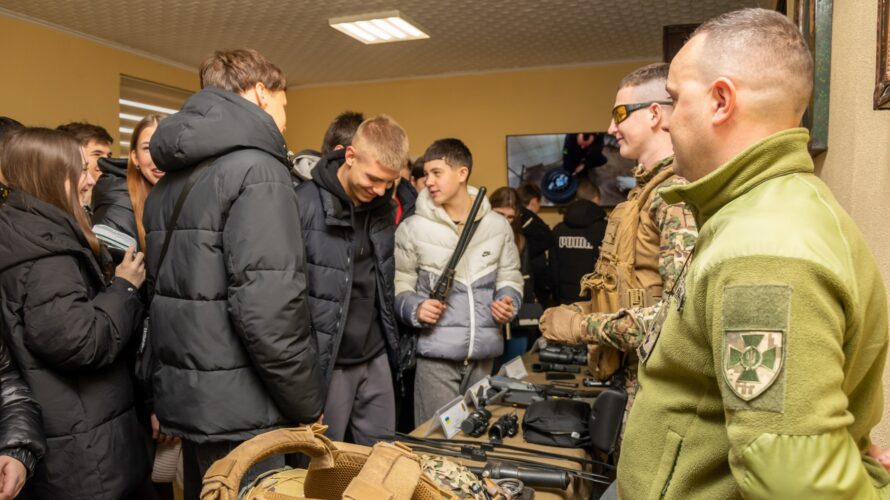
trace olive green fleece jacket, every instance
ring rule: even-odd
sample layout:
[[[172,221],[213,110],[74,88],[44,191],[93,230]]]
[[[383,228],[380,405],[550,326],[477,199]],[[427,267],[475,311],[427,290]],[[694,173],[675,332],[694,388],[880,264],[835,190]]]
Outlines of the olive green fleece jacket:
[[[660,191],[667,203],[687,202],[695,215],[701,232],[683,286],[673,293],[664,327],[639,370],[640,389],[628,421],[618,468],[619,496],[623,499],[721,499],[744,498],[861,499],[890,497],[890,476],[876,461],[866,456],[870,431],[882,417],[882,376],[888,343],[887,301],[882,279],[863,236],[820,179],[816,177],[807,149],[808,135],[806,129],[790,129],[768,137],[697,182]]]

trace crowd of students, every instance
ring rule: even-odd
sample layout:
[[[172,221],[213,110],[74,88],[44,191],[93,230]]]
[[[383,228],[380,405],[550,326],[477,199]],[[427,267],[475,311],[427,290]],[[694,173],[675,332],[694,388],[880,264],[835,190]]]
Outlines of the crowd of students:
[[[217,51],[200,66],[201,88],[171,117],[148,115],[135,125],[127,159],[110,159],[112,139],[101,127],[74,122],[51,130],[0,119],[0,491],[1,498],[154,498],[171,492],[149,480],[151,456],[158,443],[182,442],[184,496],[197,499],[206,470],[246,439],[278,427],[323,422],[330,438],[368,445],[392,438],[396,429],[414,427],[494,370],[497,360],[526,352],[537,331],[524,331],[514,322],[524,309],[540,319],[547,338],[612,346],[624,351],[629,382],[636,381],[636,351],[645,364],[679,282],[681,290],[702,212],[688,207],[708,200],[681,197],[688,183],[674,173],[672,146],[690,144],[668,129],[692,126],[677,109],[680,91],[663,64],[643,67],[621,81],[610,131],[618,137],[622,155],[638,161],[638,186],[609,218],[609,228],[619,228],[628,213],[643,221],[625,240],[651,246],[651,268],[628,271],[653,277],[628,304],[591,316],[577,297],[585,291],[612,293],[602,281],[600,247],[615,266],[621,294],[623,255],[608,227],[595,185],[583,182],[562,223],[552,231],[539,216],[541,193],[535,186],[501,187],[479,202],[475,233],[455,270],[453,286],[443,301],[429,297],[457,244],[479,190],[471,184],[474,156],[459,138],[436,139],[418,160],[410,163],[408,135],[391,117],[345,112],[333,120],[318,151],[289,152],[285,143],[286,78],[282,71],[253,49]],[[650,417],[661,425],[681,412],[663,409],[654,397],[669,397],[667,388],[644,401],[629,423],[623,494],[640,495],[632,487],[657,465],[663,443],[653,453],[642,440]],[[767,36],[802,44],[778,14],[756,10],[709,25],[703,35],[768,26]],[[776,408],[753,405],[716,386],[713,423],[724,415],[720,400],[767,426]],[[677,465],[690,483],[684,491],[739,492],[725,477],[704,477],[692,458]],[[105,225],[132,237],[136,244],[114,258],[92,228]],[[671,359],[661,353],[647,378],[656,386],[681,371],[657,371]],[[680,295],[669,328],[690,328],[688,337],[666,336],[663,345],[693,337],[693,327],[678,321],[685,297]],[[285,457],[271,457],[253,466],[243,482],[285,464]],[[695,157],[677,147],[687,176],[716,182],[695,169]],[[857,444],[833,441],[837,449],[867,445],[870,426],[856,427]],[[874,312],[885,329],[872,352],[886,353],[886,310]],[[880,377],[881,361],[871,356],[861,379]],[[673,382],[675,394],[697,396],[682,385],[688,379]],[[854,407],[874,424],[874,409]],[[788,399],[784,411],[798,411],[796,400]],[[862,290],[883,306],[877,290]],[[715,430],[712,440],[730,452]],[[783,378],[783,388],[803,381]]]
[[[0,220],[7,235],[0,256],[5,348],[11,349],[10,373],[21,370],[24,411],[29,431],[7,448],[32,475],[22,495],[37,498],[149,498],[160,493],[147,481],[153,441],[182,440],[185,497],[196,499],[205,470],[245,439],[277,427],[324,421],[331,439],[370,444],[393,436],[397,426],[397,401],[414,400],[414,408],[404,412],[401,428],[413,427],[488,373],[505,348],[500,329],[514,319],[522,303],[524,283],[520,259],[528,246],[521,230],[519,193],[506,187],[481,204],[475,236],[456,270],[454,288],[444,301],[429,299],[430,290],[456,244],[478,189],[469,184],[474,159],[463,141],[451,138],[435,141],[411,164],[406,133],[392,118],[345,112],[332,121],[320,151],[287,152],[282,134],[286,125],[285,77],[278,68],[253,50],[218,51],[200,67],[202,87],[174,116],[146,115],[135,127],[126,159],[111,159],[112,139],[102,127],[84,123],[65,124],[57,129],[29,128],[4,118]],[[101,224],[130,236],[137,243],[115,260],[92,229]],[[271,458],[253,468],[246,481],[284,461]],[[405,360],[403,341],[416,334],[416,355]]]

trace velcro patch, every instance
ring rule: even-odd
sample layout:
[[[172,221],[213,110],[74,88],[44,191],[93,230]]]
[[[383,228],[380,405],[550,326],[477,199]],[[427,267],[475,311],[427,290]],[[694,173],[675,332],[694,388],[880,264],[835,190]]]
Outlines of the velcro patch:
[[[723,295],[723,318],[722,371],[727,390],[722,391],[725,407],[733,409],[746,409],[779,412],[783,411],[785,390],[784,367],[791,303],[792,288],[786,285],[736,285],[725,287]]]

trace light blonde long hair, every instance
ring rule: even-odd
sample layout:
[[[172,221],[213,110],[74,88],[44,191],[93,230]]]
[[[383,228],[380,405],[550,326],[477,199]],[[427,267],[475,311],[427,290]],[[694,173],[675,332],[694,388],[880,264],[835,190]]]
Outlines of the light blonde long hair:
[[[141,133],[150,126],[156,126],[163,117],[157,114],[148,114],[134,128],[130,141],[127,171],[127,187],[135,218],[140,248],[144,251],[146,247],[145,240],[145,231],[143,223],[143,218],[145,201],[153,186],[139,170],[138,165],[135,161],[135,154],[139,145]]]

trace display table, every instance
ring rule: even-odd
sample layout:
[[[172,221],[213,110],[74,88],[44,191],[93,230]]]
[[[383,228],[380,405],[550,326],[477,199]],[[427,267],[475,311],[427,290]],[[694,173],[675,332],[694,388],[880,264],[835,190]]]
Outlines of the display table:
[[[494,423],[501,415],[516,414],[520,424],[520,431],[516,436],[506,438],[503,443],[518,446],[530,452],[541,451],[580,458],[591,458],[585,449],[562,448],[528,443],[522,437],[521,423],[525,412],[524,408],[518,408],[496,405],[490,405],[486,408],[493,414],[489,423]],[[590,498],[591,483],[574,477],[567,490],[551,489],[535,489],[535,498],[540,500],[549,499],[555,499]],[[537,353],[528,353],[522,357],[530,375],[525,380],[537,384],[543,384],[548,383],[543,373],[532,373],[531,364],[537,362]],[[576,462],[567,461],[543,457],[534,457],[534,461],[580,471],[589,469]],[[430,421],[426,421],[409,434],[419,438],[426,437]],[[470,459],[447,457],[448,459],[464,465],[481,466],[485,464]],[[459,432],[454,438],[484,442],[488,442],[488,435],[484,434],[476,439]],[[567,380],[564,382],[577,383],[580,389],[586,368],[572,380]],[[445,438],[440,427],[433,432],[428,437],[435,438]],[[509,450],[504,450],[501,454],[509,454]],[[532,457],[522,456],[531,459]]]

